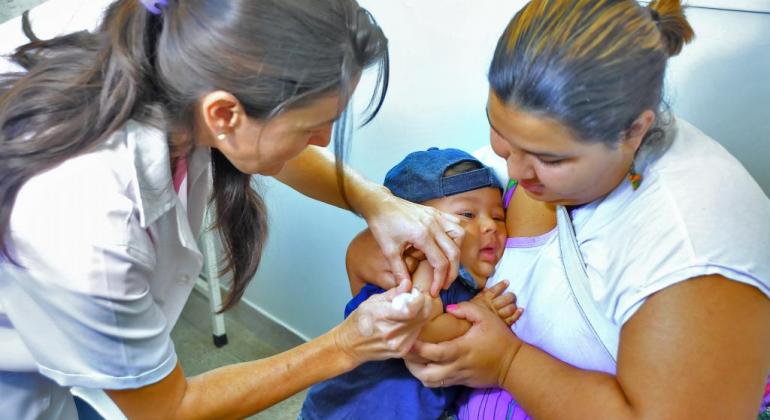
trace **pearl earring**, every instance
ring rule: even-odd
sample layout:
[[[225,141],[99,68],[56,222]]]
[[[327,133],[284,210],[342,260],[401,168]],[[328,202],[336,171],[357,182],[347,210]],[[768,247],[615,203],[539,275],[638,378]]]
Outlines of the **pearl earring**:
[[[228,136],[225,132],[222,132],[217,135],[217,139],[220,141],[224,141],[227,140]]]

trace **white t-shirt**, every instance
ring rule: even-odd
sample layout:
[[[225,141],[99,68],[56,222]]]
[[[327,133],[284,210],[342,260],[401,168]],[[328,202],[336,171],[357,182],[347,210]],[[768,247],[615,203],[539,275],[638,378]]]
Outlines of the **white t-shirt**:
[[[24,269],[0,262],[0,391],[2,412],[20,418],[57,416],[73,406],[68,387],[75,386],[92,389],[132,389],[156,382],[170,373],[178,361],[169,335],[192,289],[202,266],[202,256],[196,244],[210,190],[209,149],[199,148],[188,158],[187,210],[173,188],[166,135],[159,130],[131,121],[90,152],[73,158],[26,181],[16,198],[10,224],[11,250]]]
[[[742,165],[720,145],[688,123],[679,119],[666,129],[674,139],[669,150],[646,168],[642,186],[635,192],[626,180],[605,198],[578,208],[572,212],[573,224],[589,278],[588,288],[599,310],[620,330],[651,294],[679,282],[699,276],[715,274],[756,287],[770,298],[770,201]],[[572,297],[562,265],[557,236],[553,235],[548,241],[537,247],[525,250],[507,248],[489,285],[507,278],[511,283],[509,290],[517,294],[518,304],[526,309],[525,314],[513,327],[519,337],[566,362],[581,368],[615,373],[616,366],[585,324]],[[504,161],[488,150],[478,156],[507,181]]]

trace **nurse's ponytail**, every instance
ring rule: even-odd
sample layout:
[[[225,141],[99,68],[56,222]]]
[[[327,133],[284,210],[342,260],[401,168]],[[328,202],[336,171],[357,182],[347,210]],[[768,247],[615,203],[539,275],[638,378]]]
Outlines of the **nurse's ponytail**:
[[[166,0],[158,15],[150,12],[137,0],[116,0],[107,10],[98,31],[72,34],[45,41],[38,40],[24,21],[31,42],[19,48],[12,57],[27,73],[0,74],[0,239],[0,257],[13,261],[8,234],[10,217],[18,191],[32,177],[96,146],[131,119],[151,124],[189,140],[189,144],[170,144],[172,157],[191,149],[196,100],[212,90],[225,90],[238,98],[250,118],[268,120],[288,109],[302,106],[337,92],[345,104],[363,68],[379,64],[380,82],[372,98],[370,118],[380,109],[387,88],[388,70],[387,40],[373,18],[353,0]],[[258,267],[267,232],[266,207],[251,185],[251,176],[238,171],[220,152],[212,150],[214,189],[212,198],[216,209],[215,226],[222,235],[225,268],[233,282],[224,310],[237,303]],[[342,167],[346,128],[338,126],[334,133],[339,178],[343,176]]]
[[[99,31],[92,33],[85,31],[62,36],[49,40],[40,40],[33,34],[26,12],[23,18],[23,29],[31,42],[18,48],[10,58],[26,71],[0,75],[0,192],[1,207],[0,212],[0,252],[5,259],[12,260],[7,236],[10,217],[17,193],[28,179],[92,148],[103,141],[130,118],[147,119],[155,92],[150,56],[157,30],[158,22],[133,0],[113,3],[107,10]]]

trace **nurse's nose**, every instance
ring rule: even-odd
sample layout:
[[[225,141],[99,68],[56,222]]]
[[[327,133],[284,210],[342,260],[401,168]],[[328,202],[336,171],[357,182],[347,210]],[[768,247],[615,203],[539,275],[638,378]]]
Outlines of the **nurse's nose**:
[[[308,141],[308,145],[313,145],[322,147],[326,147],[330,144],[333,124],[329,124],[329,125],[315,132],[309,137]]]

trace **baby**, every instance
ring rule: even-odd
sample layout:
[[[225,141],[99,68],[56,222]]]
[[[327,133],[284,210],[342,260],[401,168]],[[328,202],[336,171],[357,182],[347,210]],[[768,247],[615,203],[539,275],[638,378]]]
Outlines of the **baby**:
[[[521,313],[512,294],[501,294],[505,287],[503,282],[491,289],[482,290],[503,252],[506,235],[501,186],[492,171],[470,155],[460,150],[432,148],[426,151],[412,153],[388,172],[384,184],[396,196],[462,217],[465,234],[460,250],[460,274],[448,289],[441,291],[439,297],[433,299],[432,320],[421,330],[420,340],[434,342],[449,340],[464,334],[470,327],[470,323],[445,313],[446,305],[472,300],[485,305],[495,312],[510,326],[517,320]],[[325,419],[353,419],[373,417],[384,419],[437,419],[452,411],[462,387],[427,388],[411,375],[400,358],[366,363],[347,373],[315,385],[309,391],[299,416],[302,420]],[[414,289],[427,292],[434,272],[427,262],[421,262],[413,275]],[[376,286],[366,283],[344,309],[346,317],[362,302],[372,295],[384,291]]]

